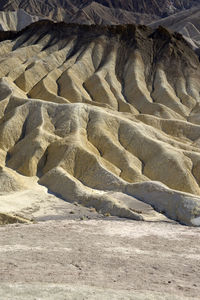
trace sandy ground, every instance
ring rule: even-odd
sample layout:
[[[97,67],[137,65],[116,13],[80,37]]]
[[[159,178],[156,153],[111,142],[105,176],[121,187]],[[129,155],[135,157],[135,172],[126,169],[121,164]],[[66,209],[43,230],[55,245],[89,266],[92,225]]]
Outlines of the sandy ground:
[[[12,215],[20,216],[26,218],[30,220],[40,221],[53,220],[71,219],[76,220],[102,218],[102,215],[97,213],[94,208],[87,208],[80,205],[76,203],[70,203],[64,200],[49,192],[47,188],[40,185],[35,181],[30,178],[27,182],[28,189],[20,191],[7,193],[0,193],[0,213],[8,213]]]
[[[34,177],[30,178],[23,176],[21,176],[27,188],[26,189],[13,192],[0,192],[0,213],[6,213],[22,217],[26,219],[39,221],[54,220],[66,220],[75,219],[79,220],[86,219],[102,219],[102,214],[99,214],[93,207],[87,208],[77,203],[70,203],[64,200],[52,193],[44,186],[37,183],[38,178]],[[140,201],[135,198],[119,192],[101,192],[110,195],[115,198],[124,206],[142,215],[145,221],[161,221],[174,222],[162,214],[155,211],[152,206]]]
[[[0,227],[0,299],[38,299],[110,299],[145,299],[165,299],[172,300],[199,299],[200,291],[200,281],[199,277],[200,271],[200,229],[164,222],[141,222],[110,218],[105,219],[83,220],[59,220],[40,222],[31,225],[17,224]]]

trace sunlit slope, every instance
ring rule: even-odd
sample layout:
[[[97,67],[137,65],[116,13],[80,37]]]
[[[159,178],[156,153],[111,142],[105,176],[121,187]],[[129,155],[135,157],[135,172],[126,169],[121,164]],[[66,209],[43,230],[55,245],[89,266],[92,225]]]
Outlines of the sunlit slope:
[[[33,23],[39,20],[39,17],[30,15],[23,10],[21,9],[19,9],[15,11],[0,11],[0,29],[6,31],[12,30],[17,31],[15,30],[20,30],[32,23]]]
[[[88,206],[93,206],[98,210],[125,217],[143,219],[139,213],[132,210],[123,202],[123,195],[129,195],[150,204],[171,218],[186,224],[199,225],[200,191],[200,122],[199,111],[200,71],[198,58],[180,35],[170,33],[162,28],[154,31],[144,26],[128,26],[106,27],[57,24],[45,21],[32,25],[21,32],[13,35],[11,40],[5,40],[0,43],[0,119],[0,149],[1,177],[9,176],[11,191],[13,186],[22,187],[21,176],[38,176],[39,182],[68,201],[76,201]],[[121,198],[115,196],[116,191],[121,193]]]
[[[200,18],[200,8],[199,6],[186,10],[182,11],[178,13],[167,17],[156,21],[150,24],[151,27],[156,28],[160,25],[161,25],[171,30],[176,31],[180,33],[190,42],[194,49],[195,48],[200,48]]]

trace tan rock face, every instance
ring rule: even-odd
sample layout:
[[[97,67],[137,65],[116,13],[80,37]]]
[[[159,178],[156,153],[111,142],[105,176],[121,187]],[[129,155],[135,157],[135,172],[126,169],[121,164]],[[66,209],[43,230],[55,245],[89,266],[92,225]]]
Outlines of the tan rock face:
[[[143,26],[91,27],[40,22],[31,26],[11,39],[0,42],[1,59],[0,64],[0,163],[4,168],[5,177],[21,186],[16,180],[17,173],[26,176],[39,176],[39,182],[68,201],[75,201],[87,206],[93,206],[99,211],[108,212],[114,215],[136,219],[145,219],[142,215],[134,211],[114,196],[118,192],[134,197],[151,205],[171,218],[190,225],[200,225],[200,178],[199,174],[200,158],[200,122],[198,116],[199,109],[200,71],[198,58],[183,39],[178,35],[173,35],[161,28],[155,31]],[[10,169],[15,170],[15,174],[9,177],[7,173]]]

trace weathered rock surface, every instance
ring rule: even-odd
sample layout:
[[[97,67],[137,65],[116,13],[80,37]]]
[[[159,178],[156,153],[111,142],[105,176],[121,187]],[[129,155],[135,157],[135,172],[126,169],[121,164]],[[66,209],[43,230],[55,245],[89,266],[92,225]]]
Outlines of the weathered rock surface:
[[[5,31],[14,30],[20,30],[40,19],[49,19],[58,22],[63,21],[67,23],[86,24],[114,25],[119,24],[149,24],[151,27],[156,28],[160,25],[174,31],[181,33],[184,37],[200,55],[200,28],[199,15],[200,7],[199,0],[147,0],[144,1],[136,0],[123,1],[119,0],[111,0],[107,1],[99,0],[76,1],[72,0],[59,1],[55,0],[40,1],[34,0],[29,1],[25,0],[15,0],[11,2],[1,1],[0,6],[0,29]]]
[[[145,202],[170,218],[189,225],[200,226],[200,178],[199,174],[200,162],[200,120],[199,116],[200,68],[198,57],[183,38],[178,34],[173,34],[160,26],[156,31],[144,26],[133,25],[104,27],[94,26],[57,24],[47,21],[41,21],[17,33],[2,33],[0,47],[1,58],[0,64],[0,162],[2,169],[0,175],[13,191],[23,188],[22,177],[17,178],[17,174],[32,177],[37,176],[40,184],[44,185],[52,192],[71,202],[77,202],[88,207],[95,207],[98,212],[145,221],[145,215],[133,207],[125,199],[129,196]]]
[[[155,21],[150,24],[151,28],[156,28],[160,25],[169,29],[173,31],[176,31],[182,34],[187,41],[191,44],[193,48],[198,50],[198,55],[200,52],[199,50],[200,48],[200,7],[199,4],[196,8],[196,6],[191,8],[192,9],[185,10],[164,18]]]
[[[18,31],[24,28],[30,24],[35,22],[39,20],[40,18],[37,16],[33,16],[27,13],[22,9],[19,9],[15,11],[0,11],[0,30],[9,31],[9,30]]]
[[[38,16],[41,18],[49,18],[55,21],[73,22],[83,24],[129,24],[134,22],[137,23],[149,23],[153,20],[168,16],[188,9],[194,7],[199,4],[199,0],[147,0],[143,1],[139,0],[128,0],[124,1],[120,0],[89,0],[85,1],[77,0],[48,0],[44,1],[32,0],[21,0],[7,1],[3,0],[0,4],[0,11],[12,13],[10,12],[22,9],[30,15]]]

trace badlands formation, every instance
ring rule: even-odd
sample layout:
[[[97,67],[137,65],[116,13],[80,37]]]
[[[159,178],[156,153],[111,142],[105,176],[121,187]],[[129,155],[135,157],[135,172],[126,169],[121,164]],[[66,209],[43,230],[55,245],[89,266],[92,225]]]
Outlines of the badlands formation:
[[[0,213],[8,213],[23,212],[23,204],[20,195],[51,192],[58,201],[76,202],[87,207],[92,207],[101,213],[138,220],[153,220],[162,218],[162,214],[183,224],[196,226],[200,225],[200,80],[200,66],[198,57],[180,34],[172,33],[161,27],[155,30],[141,25],[110,26],[106,27],[57,23],[46,21],[39,21],[19,32],[0,32],[0,154]],[[137,208],[138,203],[155,208],[148,213]],[[17,200],[12,207],[13,195]]]
[[[200,24],[199,20],[200,14],[200,6],[195,6],[190,9],[181,11],[181,12],[175,14],[162,19],[156,21],[150,24],[151,28],[156,28],[160,25],[169,29],[173,31],[176,31],[182,34],[186,40],[190,42],[190,43],[194,49],[198,49],[198,53],[199,52],[200,44]]]
[[[44,1],[32,0],[15,0],[11,2],[7,1],[1,1],[0,6],[0,29],[5,31],[12,30],[17,31],[21,30],[30,24],[42,19],[48,19],[57,22],[63,21],[67,23],[86,24],[114,25],[119,24],[145,24],[155,29],[160,25],[174,31],[181,33],[198,53],[200,48],[200,21],[199,23],[200,7],[199,0],[147,0],[143,1],[139,0],[109,0],[105,1],[101,0],[89,0],[85,1],[75,0],[48,0]]]
[[[11,1],[3,0],[0,3],[0,24],[4,24],[4,27],[10,27],[11,30],[14,23],[23,22],[22,15],[15,14],[19,9],[24,11],[29,15],[29,19],[33,16],[37,16],[41,18],[48,18],[57,22],[63,21],[68,23],[91,24],[127,24],[134,23],[147,24],[155,20],[176,14],[179,12],[184,11],[199,5],[199,0],[140,0],[84,0],[86,1],[78,0],[47,0],[43,1],[35,0],[15,0]],[[5,23],[6,18],[9,22]]]
[[[36,16],[32,16],[24,11],[23,9],[18,9],[20,10],[12,11],[0,11],[0,30],[8,31],[10,30],[14,31],[18,31],[24,28],[30,24],[35,22],[39,20],[40,18]]]

